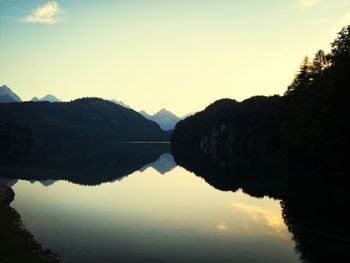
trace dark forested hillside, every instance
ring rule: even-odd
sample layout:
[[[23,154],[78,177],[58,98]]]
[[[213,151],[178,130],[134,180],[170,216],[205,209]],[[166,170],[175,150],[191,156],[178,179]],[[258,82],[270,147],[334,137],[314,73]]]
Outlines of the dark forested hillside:
[[[350,199],[348,188],[350,183],[347,165],[350,128],[349,90],[350,86],[350,25],[341,31],[337,39],[333,42],[330,54],[318,50],[313,60],[304,59],[296,76],[283,97],[254,97],[239,103],[235,101],[226,99],[215,102],[202,111],[178,123],[172,135],[171,145],[176,163],[200,176],[217,189],[234,191],[238,189],[257,197],[268,196],[281,200],[283,218],[294,240],[302,262],[349,262],[350,257],[349,248],[350,233],[348,213],[344,206]]]
[[[25,128],[20,126],[0,122],[0,159],[15,157],[23,154],[28,151],[32,147],[33,143],[33,137],[30,129]]]
[[[306,57],[303,62],[297,75],[285,94],[287,110],[281,125],[281,141],[283,146],[284,152],[292,162],[300,161],[310,163],[324,169],[343,174],[348,153],[347,153],[349,145],[348,138],[350,131],[350,110],[348,105],[350,81],[350,25],[339,33],[338,37],[332,44],[332,49],[330,54],[326,54],[321,50],[317,52],[312,62]]]
[[[189,117],[178,123],[172,135],[172,148],[174,152],[182,152],[194,150],[203,154],[210,158],[212,162],[217,162],[220,166],[224,167],[243,162],[248,159],[253,161],[257,164],[270,160],[272,155],[275,157],[279,151],[278,142],[278,126],[280,122],[283,105],[283,98],[278,96],[268,97],[258,96],[260,97],[253,97],[240,103],[233,100],[225,99],[217,101],[209,106],[203,111]]]
[[[346,178],[345,166],[349,144],[348,139],[350,132],[350,111],[348,106],[350,78],[350,25],[339,33],[338,37],[332,44],[331,54],[327,54],[321,50],[316,53],[315,58],[311,61],[306,57],[303,62],[298,73],[283,97],[276,96],[270,97],[253,97],[240,103],[228,99],[220,100],[212,104],[202,111],[178,123],[172,135],[172,148],[175,155],[184,156],[180,160],[195,154],[203,155],[212,162],[218,164],[222,167],[242,164],[257,167],[281,160],[288,165],[314,168],[326,173],[331,172],[333,177],[342,180]]]
[[[111,102],[95,98],[85,98],[69,102],[52,103],[46,102],[30,102],[18,103],[0,104],[0,120],[5,123],[12,123],[31,130],[35,140],[56,141],[68,141],[72,140],[81,141],[104,141],[108,140],[125,141],[133,141],[137,140],[148,141],[154,140],[159,141],[167,141],[169,138],[169,133],[165,132],[155,123],[146,119],[138,113],[134,111]]]

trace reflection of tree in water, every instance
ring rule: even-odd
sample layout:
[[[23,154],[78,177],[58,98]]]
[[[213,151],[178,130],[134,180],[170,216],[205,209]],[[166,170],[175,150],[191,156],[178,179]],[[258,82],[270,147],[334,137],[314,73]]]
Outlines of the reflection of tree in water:
[[[235,191],[239,189],[252,196],[259,197],[267,196],[281,200],[282,211],[284,220],[295,241],[296,250],[300,253],[300,257],[303,262],[350,262],[350,217],[347,210],[350,199],[345,187],[325,179],[330,177],[314,174],[297,169],[293,173],[289,172],[276,162],[274,167],[250,160],[238,160],[236,164],[230,167],[222,168],[208,159],[203,155],[189,150],[181,151],[177,150],[173,152],[176,163],[206,180],[209,184],[218,189],[226,191]],[[267,163],[275,163],[270,161]]]
[[[305,262],[350,262],[350,226],[349,228],[350,217],[347,210],[349,198],[343,189],[335,190],[324,188],[316,191],[311,190],[311,193],[305,194],[296,199],[282,200],[283,216],[289,230],[293,235],[296,245],[296,249],[301,252],[301,259]]]
[[[147,164],[155,162],[162,154],[170,151],[168,144],[141,144],[136,143],[132,144],[124,143],[97,144],[87,143],[43,144],[34,145],[31,153],[19,158],[0,160],[0,173],[2,177],[29,180],[48,182],[48,179],[55,180],[67,180],[71,182],[86,185],[95,185],[115,180],[139,170]]]

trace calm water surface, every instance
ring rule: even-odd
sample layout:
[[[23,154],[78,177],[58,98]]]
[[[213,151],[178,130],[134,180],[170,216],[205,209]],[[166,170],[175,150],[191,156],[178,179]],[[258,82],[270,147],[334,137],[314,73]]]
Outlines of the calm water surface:
[[[94,186],[86,186],[72,183],[65,180],[26,181],[22,180],[12,182],[16,197],[12,205],[20,214],[25,226],[44,247],[50,248],[59,255],[63,262],[221,262],[299,262],[299,256],[295,251],[295,245],[282,218],[280,201],[269,198],[254,198],[240,191],[234,192],[225,192],[217,190],[200,178],[175,164],[170,153],[160,155],[159,159],[117,179]],[[95,177],[99,177],[98,171]]]

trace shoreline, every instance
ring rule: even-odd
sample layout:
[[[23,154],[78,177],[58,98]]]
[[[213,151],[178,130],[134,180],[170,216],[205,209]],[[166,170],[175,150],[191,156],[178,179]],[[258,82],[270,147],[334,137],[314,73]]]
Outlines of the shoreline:
[[[25,227],[22,222],[20,214],[13,208],[8,205],[10,204],[0,202],[0,262],[6,263],[9,262],[21,262],[56,263],[60,261],[59,257],[49,249],[43,247]],[[1,185],[1,190],[6,190],[7,192],[11,191],[13,192],[11,188],[3,185]],[[1,201],[4,200],[4,191],[0,191],[0,197]],[[8,201],[13,201],[11,200],[11,195]]]

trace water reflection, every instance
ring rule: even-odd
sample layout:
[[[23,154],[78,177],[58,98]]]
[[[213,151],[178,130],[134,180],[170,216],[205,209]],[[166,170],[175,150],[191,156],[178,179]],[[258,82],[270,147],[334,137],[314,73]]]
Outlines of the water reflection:
[[[18,179],[5,178],[1,178],[0,176],[0,185],[3,184],[7,185],[7,186],[11,187],[17,183]]]
[[[150,167],[154,168],[156,170],[161,174],[164,174],[170,171],[177,166],[176,165],[176,164],[172,154],[168,153],[163,153],[159,158],[158,160],[152,163],[146,165],[139,170],[142,171],[143,171]]]
[[[12,185],[17,195],[13,204],[21,215],[25,225],[44,246],[52,249],[62,258],[63,262],[143,262],[147,260],[154,262],[299,262],[290,233],[285,223],[279,201],[268,197],[255,198],[241,191],[219,191],[207,183],[200,177],[176,165],[167,145],[122,144],[118,145],[51,146],[41,145],[30,154],[19,161],[2,163],[1,170],[8,176],[17,179],[1,179]],[[213,172],[215,177],[215,170],[207,170]]]
[[[230,167],[220,167],[220,158],[214,161],[200,153],[185,149],[179,149],[174,152],[175,161],[183,167],[199,176],[218,189],[235,191],[240,189],[251,196],[260,197],[270,197],[281,200],[283,219],[292,235],[295,242],[295,248],[303,262],[350,262],[350,216],[346,208],[350,198],[347,185],[332,180],[333,175],[322,175],[309,170],[299,169],[303,167],[285,167],[278,161],[270,160],[262,165],[258,162],[250,159],[241,159],[233,162]],[[264,221],[278,232],[280,220],[275,220],[274,216],[261,212],[261,207],[239,206],[254,219]],[[218,227],[225,231],[229,229],[225,224]],[[275,163],[274,167],[266,163]]]
[[[294,252],[294,246],[287,228],[283,221],[279,202],[269,198],[256,199],[240,191],[236,193],[217,191],[200,178],[179,167],[173,169],[164,176],[150,166],[142,172],[137,171],[119,181],[88,187],[77,185],[64,181],[59,181],[47,188],[38,183],[32,184],[27,181],[20,181],[13,187],[17,194],[14,206],[22,216],[24,223],[45,246],[52,248],[66,262],[112,262],[118,260],[122,262],[143,262],[147,260],[159,262],[275,262],[298,262],[297,257]]]
[[[0,159],[0,173],[2,177],[29,180],[33,182],[38,181],[45,185],[50,185],[55,180],[66,180],[75,183],[85,185],[95,185],[119,179],[141,169],[145,169],[149,165],[164,173],[172,169],[176,165],[170,153],[170,149],[169,144],[159,143],[147,144],[137,143],[127,144],[123,143],[97,144],[86,143],[82,144],[43,144],[36,144],[31,153],[16,159],[9,160]]]

